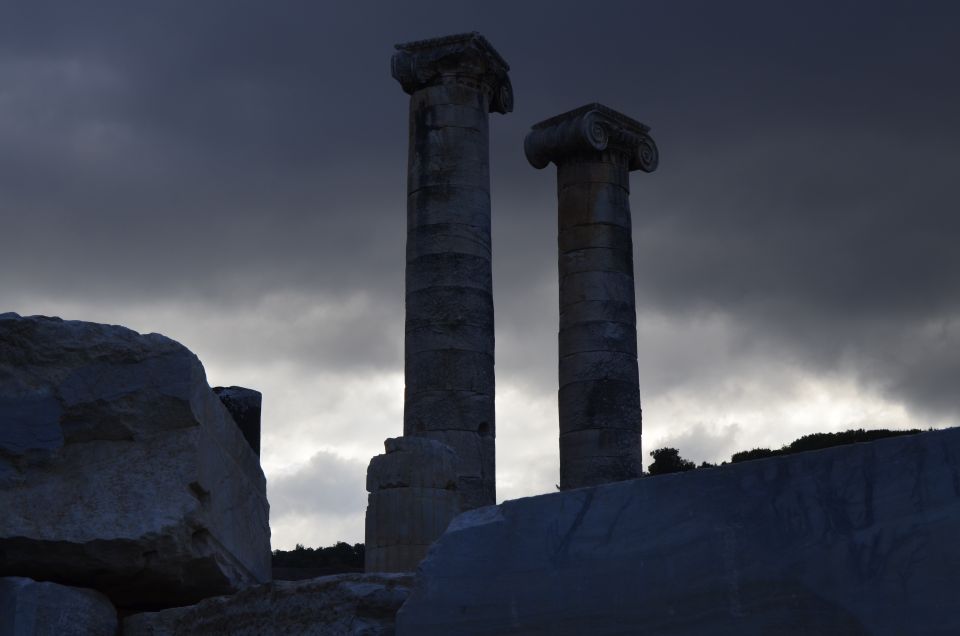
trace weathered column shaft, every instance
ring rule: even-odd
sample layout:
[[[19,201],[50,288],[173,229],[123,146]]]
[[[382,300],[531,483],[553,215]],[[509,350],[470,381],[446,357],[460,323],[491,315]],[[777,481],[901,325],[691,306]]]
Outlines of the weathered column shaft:
[[[638,379],[631,218],[629,203],[629,173],[631,169],[653,170],[657,153],[644,126],[596,103],[535,125],[526,142],[527,158],[538,168],[553,160],[558,169],[558,260],[560,303],[559,364],[560,488],[569,489],[641,476],[641,410]],[[648,152],[645,159],[640,156],[642,148]]]
[[[406,275],[405,375],[404,434],[434,438],[452,447],[459,457],[459,491],[464,509],[495,503],[494,319],[492,298],[488,112],[509,112],[513,106],[506,64],[481,35],[467,34],[399,45],[393,61],[393,75],[410,95]]]
[[[628,195],[628,171],[615,163],[575,162],[563,164],[558,170],[560,328],[559,333],[559,400],[561,471],[561,489],[641,476],[640,436],[641,414],[637,360],[631,222]]]

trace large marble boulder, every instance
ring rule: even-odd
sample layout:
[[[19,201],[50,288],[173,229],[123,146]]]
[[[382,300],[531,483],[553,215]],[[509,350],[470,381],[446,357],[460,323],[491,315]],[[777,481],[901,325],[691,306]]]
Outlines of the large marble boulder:
[[[397,616],[397,635],[544,634],[560,635],[657,634],[843,634],[960,634],[960,429],[951,429],[709,469],[633,480],[512,501],[458,515],[421,564],[413,593]]]
[[[264,476],[256,456],[228,412],[208,386],[200,360],[182,345],[159,334],[142,335],[123,327],[7,313],[0,318],[0,576],[24,576],[95,588],[107,594],[118,606],[159,607],[195,602],[206,597],[230,592],[270,579],[270,536]]]
[[[19,577],[0,578],[0,636],[115,636],[118,625],[117,612],[108,599],[94,590],[70,587],[48,582],[39,582]]]
[[[341,574],[300,581],[276,581],[270,584],[254,587],[234,595],[212,598],[191,606],[133,615],[123,621],[123,636],[207,636],[213,634],[229,634],[233,636],[285,636],[293,634],[304,636],[392,636],[396,612],[407,597],[413,578],[411,574]]]

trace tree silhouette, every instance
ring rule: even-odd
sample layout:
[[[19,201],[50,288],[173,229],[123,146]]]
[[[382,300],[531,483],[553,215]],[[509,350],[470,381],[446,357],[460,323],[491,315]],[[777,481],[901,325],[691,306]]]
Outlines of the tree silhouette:
[[[327,568],[338,571],[350,571],[364,568],[364,544],[357,544],[351,545],[344,542],[338,542],[334,546],[313,548],[306,547],[298,543],[293,551],[273,550],[272,566],[276,567]]]
[[[692,470],[697,467],[693,462],[680,457],[677,449],[673,448],[660,448],[649,453],[654,460],[650,466],[648,471],[650,475],[657,475]]]
[[[817,433],[806,435],[777,450],[765,448],[757,448],[732,454],[731,463],[735,463],[822,449],[843,445],[873,441],[886,438],[920,433],[920,429],[898,430],[877,429],[873,430],[856,429],[833,433]]]

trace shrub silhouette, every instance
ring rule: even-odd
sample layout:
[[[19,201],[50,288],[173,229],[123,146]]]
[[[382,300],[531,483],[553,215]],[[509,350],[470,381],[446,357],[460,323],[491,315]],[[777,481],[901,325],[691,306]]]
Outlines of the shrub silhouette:
[[[744,461],[749,461],[758,459],[762,459],[782,454],[781,451],[776,451],[766,448],[757,448],[747,451],[741,451],[733,454],[731,458],[731,463],[738,463]]]
[[[650,452],[650,456],[654,458],[654,460],[649,467],[649,475],[655,475],[687,471],[697,468],[694,463],[679,456],[678,450],[673,448],[662,448]]]
[[[828,448],[834,446],[873,441],[885,438],[921,433],[920,429],[900,430],[877,429],[873,430],[856,429],[833,433],[816,433],[803,436],[778,450],[761,448],[735,453],[731,458],[731,464],[746,461]]]
[[[362,569],[364,565],[364,544],[360,543],[352,545],[345,542],[339,542],[332,546],[328,547],[308,548],[298,543],[293,551],[274,550],[272,556],[272,567],[289,568],[322,568],[341,569],[347,571]]]
[[[759,448],[734,453],[729,463],[735,463],[822,449],[842,445],[873,441],[886,438],[921,433],[920,429],[899,430],[877,429],[873,430],[856,429],[833,433],[816,433],[803,436],[779,449]],[[678,449],[666,447],[649,452],[654,459],[648,470],[648,475],[656,475],[687,471],[697,468],[696,464],[680,457]],[[715,465],[704,461],[699,468],[711,468]]]

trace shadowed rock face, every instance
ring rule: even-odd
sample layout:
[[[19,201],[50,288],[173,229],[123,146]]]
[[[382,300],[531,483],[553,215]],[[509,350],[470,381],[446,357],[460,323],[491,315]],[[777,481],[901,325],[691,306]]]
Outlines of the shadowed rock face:
[[[265,481],[256,456],[227,411],[208,386],[199,359],[179,343],[157,334],[141,335],[123,327],[3,313],[0,317],[0,511],[0,575],[26,576],[100,589],[119,606],[169,606],[229,592],[270,578],[270,546]]]
[[[171,636],[229,634],[234,636],[343,635],[385,636],[392,635],[395,614],[408,595],[412,578],[410,574],[343,574],[296,582],[280,581],[251,588],[232,596],[211,598],[192,606],[130,616],[123,621],[123,635],[128,636]]]
[[[93,590],[69,587],[47,582],[39,582],[19,577],[0,578],[0,636],[60,636],[64,634],[82,634],[86,636],[115,636],[118,624],[117,613],[110,601],[103,595]]]
[[[621,482],[507,502],[458,515],[421,564],[414,592],[398,616],[397,635],[468,634],[831,634],[960,634],[957,594],[960,575],[960,429],[950,429],[741,464]]]

